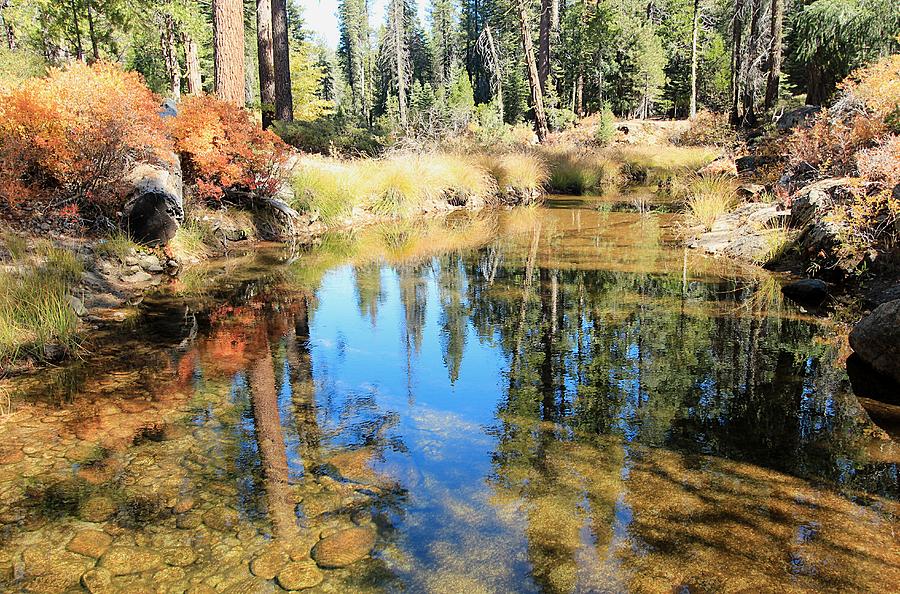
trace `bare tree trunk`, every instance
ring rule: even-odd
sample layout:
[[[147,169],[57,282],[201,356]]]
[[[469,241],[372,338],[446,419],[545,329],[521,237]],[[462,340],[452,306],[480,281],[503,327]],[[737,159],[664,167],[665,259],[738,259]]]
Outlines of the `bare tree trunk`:
[[[543,101],[543,95],[540,83],[530,30],[528,24],[528,18],[526,6],[523,0],[517,0],[517,5],[521,35],[532,98],[532,105],[535,117],[535,128],[539,142],[543,142],[549,134]]]
[[[89,33],[92,49],[92,63],[100,60],[100,58],[98,42],[94,26],[92,10],[91,11],[92,2],[89,1],[85,4],[87,20],[88,21]]]
[[[70,4],[73,18],[74,31],[76,44],[76,59],[79,61],[84,62],[84,54],[81,35],[80,25],[78,16],[77,7],[75,0],[70,0]]]
[[[16,49],[16,43],[15,32],[12,24],[6,15],[6,10],[9,8],[10,0],[0,0],[0,23],[2,23],[7,47],[10,51]]]
[[[699,0],[694,0],[694,5],[692,31],[691,66],[691,90],[689,116],[692,119],[696,117],[697,111],[697,78],[698,56],[698,40],[700,11],[699,4]]]
[[[259,73],[260,97],[262,116],[262,125],[264,129],[269,128],[274,120],[276,99],[272,27],[272,11],[271,0],[256,0],[257,29],[257,42]]]
[[[584,76],[582,64],[579,64],[579,69],[575,84],[575,112],[580,117],[584,117],[584,103],[583,99],[584,81]]]
[[[742,65],[742,46],[741,48],[743,25],[743,16],[744,0],[735,0],[735,12],[733,18],[733,41],[731,66],[732,64],[731,98],[730,121],[732,125],[736,126],[740,124],[740,115],[739,108],[741,83],[740,85]]]
[[[192,96],[202,94],[202,78],[197,46],[195,41],[183,32],[182,39],[185,53],[186,65],[187,93]]]
[[[784,8],[784,0],[771,0],[771,44],[769,50],[769,66],[764,106],[766,110],[773,109],[777,100],[779,91],[782,62],[782,43]]]
[[[756,103],[756,78],[751,76],[758,57],[760,29],[762,7],[759,0],[748,0],[751,12],[749,35],[746,40],[747,56],[746,66],[747,70],[747,75],[742,95],[743,112],[743,122],[749,126],[755,126],[757,122],[755,111]]]
[[[180,99],[181,79],[181,70],[177,55],[176,46],[176,24],[174,18],[171,14],[164,14],[162,18],[163,19],[161,37],[161,44],[169,85],[169,94],[176,101]]]
[[[553,0],[541,0],[540,7],[541,10],[539,24],[538,57],[537,56],[539,82],[542,92],[546,93],[546,82],[550,74],[550,40],[552,25],[552,6]]]
[[[243,9],[242,0],[213,0],[214,87],[219,99],[241,107],[245,106],[245,71]]]
[[[290,61],[290,52],[288,30],[288,20],[286,6],[286,0],[271,0],[272,10],[272,29],[275,84],[275,118],[280,121],[293,121],[293,104],[291,84]]]

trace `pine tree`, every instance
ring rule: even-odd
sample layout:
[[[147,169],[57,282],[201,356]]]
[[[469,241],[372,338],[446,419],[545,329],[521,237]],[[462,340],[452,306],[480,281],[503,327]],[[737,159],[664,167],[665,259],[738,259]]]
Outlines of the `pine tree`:
[[[240,106],[245,105],[245,77],[243,7],[241,0],[213,0],[214,83],[216,95],[222,100]]]
[[[272,28],[272,11],[271,0],[256,0],[257,41],[260,99],[262,115],[262,126],[266,129],[270,127],[275,117],[275,79],[273,45]]]
[[[286,0],[271,0],[274,73],[275,79],[275,118],[279,121],[293,121],[293,104],[291,83],[289,29]]]

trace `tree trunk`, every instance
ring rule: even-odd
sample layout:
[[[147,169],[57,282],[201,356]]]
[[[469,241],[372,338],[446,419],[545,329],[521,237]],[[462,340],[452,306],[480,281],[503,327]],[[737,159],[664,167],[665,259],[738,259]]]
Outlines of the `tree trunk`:
[[[202,79],[197,46],[195,41],[183,32],[182,37],[184,47],[186,63],[187,93],[193,96],[198,95],[202,93]]]
[[[9,8],[10,0],[0,0],[0,24],[2,24],[4,35],[5,35],[6,45],[9,50],[14,50],[16,47],[16,43],[15,32],[12,24],[9,20],[6,11]]]
[[[276,100],[272,27],[272,11],[271,0],[257,0],[256,5],[257,27],[257,42],[259,74],[260,97],[262,116],[262,125],[264,129],[269,128],[274,120]]]
[[[760,25],[762,9],[760,5],[760,0],[748,0],[751,12],[750,31],[746,43],[748,57],[746,63],[747,74],[742,95],[742,101],[744,110],[743,117],[743,123],[748,126],[755,126],[757,122],[755,111],[756,103],[756,80],[752,72],[757,61],[759,47]]]
[[[242,0],[213,0],[214,87],[217,98],[242,108],[245,103],[245,75],[243,9]]]
[[[408,123],[407,111],[406,82],[407,71],[406,73],[405,45],[403,21],[404,17],[404,4],[399,0],[393,0],[393,17],[392,21],[393,31],[391,31],[393,39],[395,57],[395,73],[397,80],[397,87],[399,110],[399,115],[401,126],[405,129]]]
[[[293,106],[290,69],[288,20],[286,6],[286,0],[271,0],[272,10],[272,29],[275,84],[275,118],[280,121],[293,121]]]
[[[520,29],[532,99],[532,106],[535,118],[535,129],[539,142],[543,142],[549,134],[543,101],[543,95],[540,83],[530,30],[528,24],[528,18],[526,6],[523,0],[517,0],[517,5]]]
[[[778,98],[782,60],[782,43],[784,8],[784,0],[771,0],[771,43],[769,51],[770,60],[768,74],[764,107],[768,110],[774,107]]]
[[[741,83],[740,85],[742,65],[742,48],[741,48],[743,25],[743,14],[744,0],[736,0],[735,5],[735,13],[733,17],[733,40],[731,66],[731,78],[731,98],[730,121],[733,126],[740,125],[740,111],[739,113]]]
[[[575,83],[574,100],[576,114],[580,117],[584,117],[584,103],[583,99],[584,81],[583,66],[579,63],[579,68]]]
[[[177,101],[180,99],[181,79],[181,68],[178,60],[176,46],[176,24],[174,18],[171,14],[164,14],[163,19],[161,37],[161,44],[169,85],[168,91],[171,97]]]
[[[87,2],[85,6],[89,30],[89,34],[92,50],[92,63],[99,61],[100,58],[98,42],[94,26],[93,16],[91,8],[92,2]]]
[[[73,18],[73,22],[76,46],[76,59],[79,61],[84,62],[84,55],[79,21],[77,7],[75,0],[70,0],[70,4]]]
[[[692,31],[691,64],[691,89],[689,117],[692,119],[696,117],[697,111],[697,81],[698,49],[699,19],[700,15],[699,0],[694,0],[694,5]]]
[[[540,88],[545,94],[547,89],[546,82],[550,74],[550,40],[552,25],[552,6],[553,0],[541,0],[540,6],[541,10],[539,22],[539,31],[538,54],[537,60],[538,64],[538,73]]]

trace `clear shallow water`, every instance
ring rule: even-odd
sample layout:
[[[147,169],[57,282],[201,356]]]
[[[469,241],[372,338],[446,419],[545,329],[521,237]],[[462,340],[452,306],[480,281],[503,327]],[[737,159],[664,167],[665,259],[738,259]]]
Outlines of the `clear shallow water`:
[[[107,591],[278,591],[288,565],[317,583],[310,591],[525,592],[891,591],[899,582],[897,447],[870,419],[849,389],[835,328],[780,300],[776,278],[674,248],[672,215],[617,212],[601,200],[556,199],[547,208],[453,216],[449,220],[385,225],[354,234],[328,236],[320,247],[300,252],[277,246],[193,271],[162,294],[146,299],[127,328],[92,338],[86,360],[6,385],[15,406],[3,420],[0,453],[0,560],[6,589],[66,592],[102,582]],[[337,562],[314,549],[319,564],[347,566],[317,570],[307,555],[322,536],[341,539]]]

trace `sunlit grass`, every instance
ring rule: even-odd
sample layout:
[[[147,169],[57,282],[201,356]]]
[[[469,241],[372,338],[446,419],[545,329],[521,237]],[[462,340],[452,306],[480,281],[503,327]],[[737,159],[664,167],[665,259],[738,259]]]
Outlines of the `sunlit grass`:
[[[132,250],[138,249],[138,245],[124,232],[119,230],[106,237],[96,244],[95,251],[98,255],[115,258],[123,262],[127,256],[131,254]]]
[[[538,155],[528,152],[513,152],[497,154],[481,154],[478,158],[479,164],[488,171],[490,175],[496,182],[497,186],[501,192],[530,192],[539,191],[547,181],[549,177],[547,165]]]
[[[27,252],[27,240],[25,237],[12,232],[7,232],[0,238],[0,242],[9,254],[13,262],[21,261],[25,256]]]
[[[763,238],[766,245],[756,259],[757,263],[764,264],[776,261],[782,258],[792,249],[797,232],[789,227],[786,220],[782,220],[765,228]]]
[[[632,145],[615,148],[608,153],[610,158],[621,163],[625,174],[630,180],[642,183],[665,185],[675,176],[695,171],[714,160],[719,155],[715,150],[699,147],[689,147],[642,145]]]
[[[545,150],[542,155],[548,164],[549,170],[549,176],[548,185],[551,191],[558,193],[581,195],[593,191],[599,190],[606,186],[618,183],[620,172],[618,164],[596,151],[582,150],[569,147],[558,147]]]
[[[297,170],[292,182],[296,198],[295,207],[302,211],[316,212],[325,223],[333,223],[345,216],[349,215],[353,208],[362,198],[362,181],[359,176],[362,168],[352,162],[344,163],[330,160],[316,159],[302,164]]]
[[[703,176],[691,175],[687,179],[677,178],[673,188],[673,193],[684,200],[685,207],[689,215],[707,230],[711,230],[718,217],[734,209],[738,203],[735,181],[728,176]]]
[[[189,221],[178,229],[173,239],[170,241],[169,246],[172,253],[178,260],[194,261],[201,260],[211,255],[212,251],[206,239],[206,231],[200,224],[195,221]]]
[[[67,351],[73,350],[77,343],[78,318],[68,301],[72,288],[83,272],[83,265],[74,253],[53,246],[48,242],[42,242],[35,247],[35,263],[26,263],[11,271],[0,272],[0,362],[11,361],[26,352],[33,353],[39,358],[44,356],[46,345],[57,344]]]

